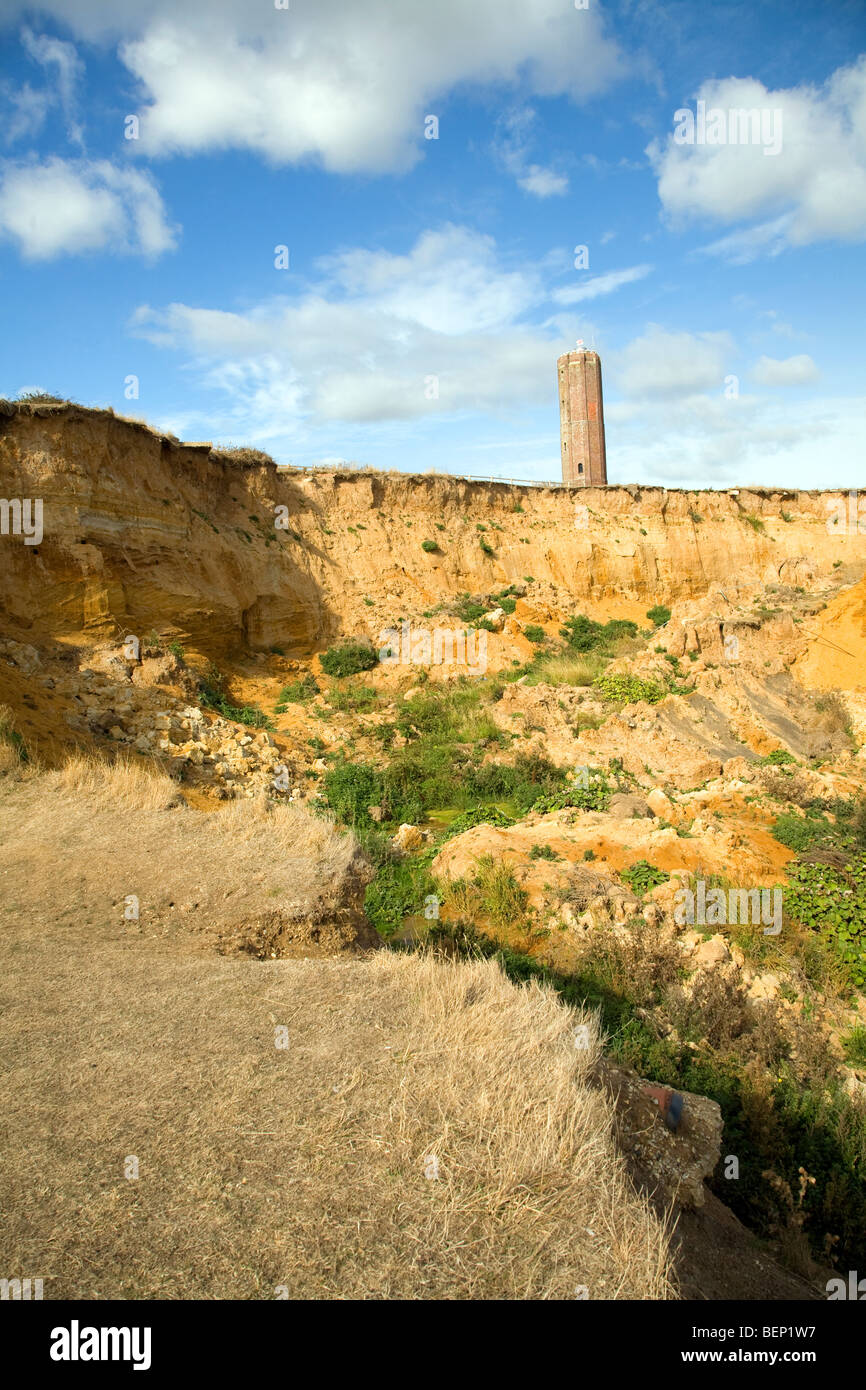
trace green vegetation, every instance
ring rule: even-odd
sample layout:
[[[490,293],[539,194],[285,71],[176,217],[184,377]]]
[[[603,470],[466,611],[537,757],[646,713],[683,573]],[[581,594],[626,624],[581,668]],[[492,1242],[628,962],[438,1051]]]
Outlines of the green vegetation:
[[[621,871],[620,875],[629,885],[637,896],[642,897],[653,888],[668,881],[670,875],[642,858],[629,868]]]
[[[430,874],[430,863],[435,853],[435,848],[418,855],[406,856],[394,851],[387,844],[371,843],[371,837],[365,839],[365,848],[376,866],[376,875],[366,888],[364,902],[365,913],[378,932],[386,939],[400,930],[407,916],[422,914],[426,897],[436,894],[436,885]]]
[[[756,765],[761,766],[779,766],[797,763],[795,758],[788,750],[778,749],[765,756],[757,759]]]
[[[529,860],[536,860],[542,859],[551,861],[560,859],[562,857],[548,844],[534,844],[529,851]]]
[[[340,678],[358,674],[375,666],[378,661],[378,655],[370,643],[354,639],[347,639],[323,653],[320,658],[322,668],[326,674]]]
[[[483,617],[487,610],[484,605],[470,598],[469,594],[464,592],[458,595],[452,606],[452,612],[465,623],[472,623]]]
[[[798,863],[788,868],[788,887],[785,893],[785,905],[789,914],[804,926],[816,932],[839,958],[853,986],[862,991],[866,986],[866,854],[860,854],[843,869],[824,864]]]
[[[539,814],[545,814],[567,808],[599,812],[606,810],[614,789],[609,782],[604,772],[598,769],[588,769],[586,778],[581,781],[571,781],[559,791],[546,793],[537,798],[530,809]]]
[[[651,1080],[712,1098],[720,1105],[724,1123],[722,1154],[735,1153],[740,1159],[740,1180],[725,1181],[723,1161],[711,1182],[714,1192],[752,1229],[762,1236],[792,1235],[791,1212],[799,1190],[801,1165],[811,1178],[802,1200],[803,1236],[819,1259],[826,1263],[829,1250],[839,1268],[855,1267],[864,1257],[863,1233],[866,1228],[866,1190],[862,1178],[866,1157],[866,1116],[844,1092],[840,1078],[828,1073],[826,1057],[816,1049],[813,1073],[805,1072],[803,1061],[793,1057],[787,1039],[767,1024],[767,1036],[733,1033],[728,999],[710,1000],[713,1038],[706,1037],[707,1018],[698,1013],[682,1022],[689,1036],[681,1042],[659,1037],[646,1013],[676,986],[680,966],[677,958],[646,939],[637,924],[625,940],[599,933],[575,974],[557,972],[524,953],[498,943],[464,921],[433,926],[429,942],[446,944],[466,956],[494,957],[514,983],[544,982],[555,988],[567,1004],[599,1010],[609,1056]],[[772,1056],[772,1071],[756,1065],[755,1058]],[[807,1051],[808,1025],[800,1023],[802,1051]]]
[[[585,794],[580,788],[570,791],[569,770],[557,767],[539,753],[521,753],[511,763],[484,761],[483,750],[506,746],[512,737],[501,732],[488,708],[502,693],[501,682],[485,681],[458,681],[444,689],[428,685],[400,707],[393,728],[407,741],[383,768],[342,759],[331,768],[322,781],[325,800],[339,820],[354,827],[371,825],[367,806],[381,806],[383,823],[418,822],[447,808],[477,814],[481,820],[490,820],[494,806],[509,816],[523,814],[543,798],[566,792],[565,805],[573,805]]]
[[[284,686],[279,695],[276,710],[277,714],[283,712],[288,704],[306,703],[320,693],[320,689],[314,677],[309,673],[305,673],[300,679]]]
[[[511,868],[491,855],[483,855],[477,862],[475,875],[469,880],[455,880],[443,886],[446,904],[462,914],[480,917],[501,930],[527,929],[529,925],[528,916],[528,895],[517,881]]]
[[[837,988],[866,989],[866,798],[857,801],[838,798],[831,800],[812,800],[805,806],[803,816],[791,811],[779,816],[772,827],[775,838],[798,854],[798,859],[787,866],[788,883],[784,891],[785,912],[809,931],[806,968],[816,967],[822,978],[829,971]]]
[[[427,553],[435,553],[439,551],[440,547],[436,541],[427,539],[427,540],[422,541],[421,546],[422,550]]]
[[[495,552],[494,547],[490,545],[488,541],[482,537],[480,539],[480,547],[483,553],[488,556],[494,556]]]
[[[251,704],[241,706],[233,705],[225,688],[225,676],[211,663],[199,686],[199,701],[202,706],[214,710],[225,718],[252,728],[269,729],[273,727],[272,720],[256,706]]]
[[[449,839],[470,829],[479,824],[488,824],[495,827],[506,828],[514,823],[515,819],[495,806],[473,808],[460,814],[452,820],[443,839]]]
[[[866,1027],[857,1024],[842,1040],[846,1058],[851,1067],[866,1068]]]
[[[753,514],[742,512],[741,519],[753,529],[757,533],[761,534],[765,533],[765,524],[760,518]]]
[[[544,630],[541,626],[533,624],[527,624],[523,629],[523,635],[532,643],[536,645],[543,645],[546,641],[546,634]]]
[[[380,701],[380,694],[374,687],[354,682],[344,686],[332,686],[327,693],[327,701],[333,710],[341,712],[361,713],[373,710]]]
[[[638,631],[637,624],[629,620],[614,619],[605,624],[599,623],[582,614],[578,614],[566,620],[560,634],[571,649],[583,653],[596,652],[602,655],[611,655],[614,647],[623,637],[635,637]]]
[[[380,774],[372,766],[340,760],[325,773],[323,780],[323,793],[331,810],[340,822],[355,829],[373,824],[368,807],[378,804],[381,797],[382,786]]]
[[[656,605],[646,612],[647,618],[657,627],[664,626],[670,619],[672,615],[670,609],[662,605]]]
[[[634,703],[642,701],[652,704],[658,703],[665,695],[663,688],[655,682],[624,674],[603,675],[594,678],[593,686],[598,689],[604,699],[626,703]]]
[[[0,705],[0,743],[11,747],[19,762],[25,764],[28,760],[28,752],[22,737],[12,724],[12,713],[8,706]]]

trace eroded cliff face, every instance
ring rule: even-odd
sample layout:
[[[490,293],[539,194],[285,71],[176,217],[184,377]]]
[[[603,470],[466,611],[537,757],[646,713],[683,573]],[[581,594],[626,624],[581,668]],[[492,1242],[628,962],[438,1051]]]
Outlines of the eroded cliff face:
[[[208,656],[275,647],[299,657],[321,648],[338,632],[378,635],[381,629],[462,591],[485,592],[529,576],[591,614],[642,617],[648,605],[698,597],[720,587],[730,599],[768,583],[807,584],[845,567],[853,580],[866,569],[866,536],[849,525],[827,525],[835,511],[844,513],[844,494],[746,489],[698,493],[632,486],[574,491],[466,481],[439,476],[337,471],[306,473],[214,452],[208,444],[184,444],[114,415],[73,406],[5,405],[0,418],[0,497],[42,499],[44,536],[37,546],[12,533],[0,541],[4,622],[10,632],[31,641],[67,635],[99,641],[158,628]],[[424,540],[437,542],[432,554],[421,549]]]

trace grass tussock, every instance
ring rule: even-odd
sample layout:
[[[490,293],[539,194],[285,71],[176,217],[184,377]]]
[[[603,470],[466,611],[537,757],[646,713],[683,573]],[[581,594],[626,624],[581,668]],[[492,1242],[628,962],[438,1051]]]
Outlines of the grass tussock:
[[[382,952],[365,960],[276,961],[256,966],[212,956],[189,965],[156,946],[82,945],[65,931],[62,950],[42,932],[8,958],[10,991],[28,1001],[22,1021],[5,1016],[4,1054],[10,1063],[0,1089],[10,1137],[4,1153],[4,1246],[11,1269],[44,1269],[48,1297],[123,1298],[458,1300],[574,1299],[582,1285],[591,1300],[671,1298],[669,1231],[629,1182],[613,1138],[609,1101],[588,1082],[598,1045],[593,1016],[566,1008],[544,987],[515,988],[494,963]],[[129,1183],[105,1167],[119,1136],[141,1162],[141,1183]],[[51,1171],[50,1192],[33,1204],[32,1172]],[[274,1046],[274,1023],[288,1026],[289,1048]],[[588,1028],[589,1048],[575,1048],[575,1027]],[[111,1055],[113,1085],[105,1087],[105,1054]]]
[[[439,1183],[429,1182],[429,1197],[418,1213],[424,1228],[417,1233],[440,1297],[573,1298],[578,1285],[587,1286],[590,1297],[671,1297],[666,1231],[631,1187],[612,1144],[607,1107],[588,1083],[600,1045],[593,1016],[564,1009],[551,990],[535,984],[516,991],[493,961],[446,962],[430,953],[408,956],[383,953],[368,966],[371,973],[412,998],[412,1039],[384,1138],[408,1174],[422,1170],[428,1156],[438,1159]],[[576,1050],[573,1031],[579,1023],[590,1027],[590,1048]],[[449,1250],[464,1248],[468,1258],[455,1261]],[[585,1229],[595,1231],[595,1239],[586,1242]]]
[[[572,654],[564,651],[563,653],[540,659],[528,683],[532,685],[540,683],[586,687],[591,685],[597,677],[603,673],[607,664],[606,659],[598,654]]]
[[[462,919],[486,921],[500,930],[511,928],[528,929],[528,895],[518,882],[513,871],[508,865],[488,854],[479,858],[474,876],[471,880],[455,880],[446,887],[446,902]]]
[[[347,867],[356,852],[357,844],[354,837],[337,828],[331,820],[322,816],[314,816],[301,807],[288,802],[269,802],[265,796],[248,800],[231,802],[210,820],[214,834],[228,846],[247,846],[250,853],[279,858],[285,854],[296,862],[306,862],[328,875],[340,873]]]
[[[119,808],[138,811],[160,811],[177,802],[179,792],[175,781],[155,766],[120,757],[111,763],[91,754],[74,754],[63,766],[46,774],[46,788],[66,795],[84,797],[100,810],[115,810]]]
[[[7,705],[0,705],[0,775],[11,775],[20,772],[23,766],[28,760],[28,752],[20,733],[16,730],[12,711]]]

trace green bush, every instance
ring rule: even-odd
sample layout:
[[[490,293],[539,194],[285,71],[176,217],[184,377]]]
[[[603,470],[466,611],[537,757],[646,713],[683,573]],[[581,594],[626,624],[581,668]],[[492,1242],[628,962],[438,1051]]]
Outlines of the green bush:
[[[653,704],[658,703],[665,696],[665,691],[656,682],[624,674],[602,674],[593,681],[593,686],[598,689],[603,698],[613,701],[628,703],[643,701]]]
[[[653,623],[655,627],[660,627],[666,624],[670,619],[672,615],[670,609],[662,605],[657,605],[646,612],[647,618]]]
[[[545,643],[546,639],[546,633],[540,625],[528,624],[523,629],[523,635],[532,643],[536,645],[541,645]]]
[[[470,598],[469,594],[464,592],[458,595],[454,602],[453,611],[462,621],[468,623],[473,622],[482,617],[487,610],[484,605]]]
[[[603,772],[592,768],[585,786],[577,782],[571,782],[560,790],[540,796],[533,804],[531,809],[538,814],[545,814],[570,807],[584,811],[593,811],[600,812],[606,810],[613,790]]]
[[[324,652],[320,658],[322,669],[329,675],[340,678],[361,673],[374,667],[378,661],[378,655],[370,643],[353,639],[348,639]]]
[[[436,894],[436,885],[430,873],[431,850],[416,856],[398,855],[387,849],[374,877],[365,890],[364,905],[365,914],[378,932],[386,939],[400,930],[406,916],[423,914],[426,896]]]
[[[283,687],[278,697],[277,708],[278,713],[288,704],[295,703],[305,703],[317,695],[320,689],[314,677],[309,673],[305,673],[302,678]]]
[[[852,984],[861,991],[866,985],[866,855],[859,855],[846,869],[823,864],[797,863],[787,868],[788,886],[784,896],[787,912],[805,927],[814,929],[831,948],[841,961]]]
[[[850,1065],[861,1069],[866,1067],[866,1028],[861,1025],[857,1025],[842,1039],[842,1043],[847,1061]]]
[[[370,711],[378,704],[380,696],[374,687],[354,682],[342,687],[333,686],[328,692],[327,699],[332,709],[342,712],[346,711],[354,713]]]
[[[375,769],[365,764],[353,763],[344,760],[337,763],[326,772],[322,781],[322,790],[328,805],[338,820],[350,827],[369,826],[373,824],[368,807],[380,804],[382,797],[382,781]]]
[[[476,807],[462,813],[453,820],[447,830],[444,839],[449,839],[470,829],[480,824],[487,824],[500,828],[506,828],[514,824],[514,819],[494,806],[487,807]]]
[[[826,817],[810,810],[802,817],[792,812],[783,814],[775,820],[772,829],[773,836],[782,844],[800,854],[819,844],[832,840],[834,828]]]
[[[427,553],[436,553],[439,549],[438,543],[434,540],[424,540],[421,544],[422,550]]]
[[[789,751],[782,749],[778,749],[765,756],[757,759],[757,766],[779,766],[796,763],[796,759]]]
[[[631,887],[634,893],[641,898],[654,887],[669,880],[670,875],[642,858],[629,868],[621,871],[620,875]]]
[[[608,651],[620,638],[637,636],[638,625],[630,620],[614,619],[605,624],[599,623],[582,614],[578,614],[566,620],[561,632],[569,647],[581,653],[596,651],[602,653]]]

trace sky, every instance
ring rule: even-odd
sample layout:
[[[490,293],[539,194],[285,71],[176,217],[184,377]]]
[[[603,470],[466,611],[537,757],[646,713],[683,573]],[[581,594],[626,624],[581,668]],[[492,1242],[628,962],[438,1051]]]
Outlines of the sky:
[[[334,464],[536,480],[560,478],[556,358],[582,340],[602,356],[609,481],[680,487],[861,487],[866,456],[866,1],[682,0],[278,0],[0,0],[0,395],[39,389],[143,419],[184,439],[257,446],[283,464]]]

